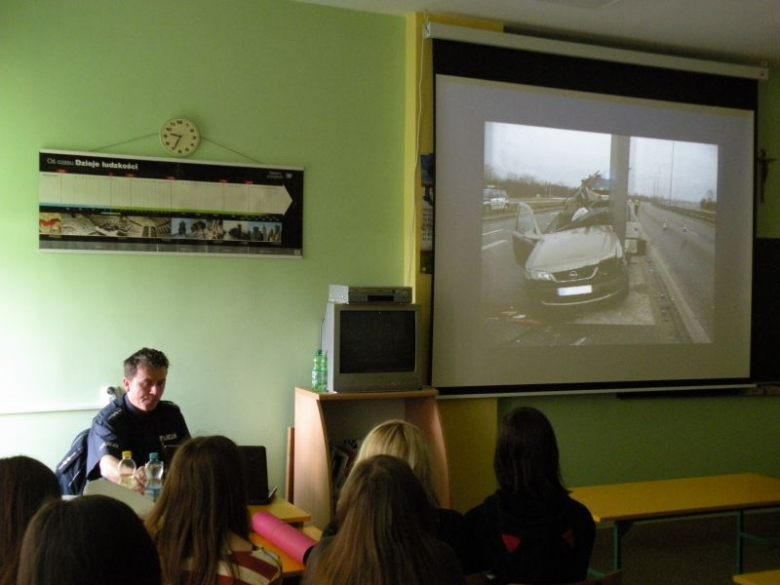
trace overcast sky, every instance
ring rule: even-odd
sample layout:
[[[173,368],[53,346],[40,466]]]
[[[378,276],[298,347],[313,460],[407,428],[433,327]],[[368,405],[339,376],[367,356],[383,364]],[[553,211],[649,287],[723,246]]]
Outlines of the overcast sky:
[[[718,151],[716,145],[642,138],[632,139],[630,168],[632,169],[629,190],[650,196],[669,197],[671,188],[672,199],[698,202],[708,197],[717,198],[717,173]]]
[[[488,122],[485,126],[485,165],[490,165],[499,176],[518,175],[529,175],[542,182],[559,183],[572,187],[578,187],[583,179],[599,170],[604,177],[609,177],[611,134],[576,131],[514,124]],[[713,145],[635,137],[631,140],[629,192],[669,198],[670,188],[675,200],[699,201],[708,195],[716,196],[717,178],[717,146]]]

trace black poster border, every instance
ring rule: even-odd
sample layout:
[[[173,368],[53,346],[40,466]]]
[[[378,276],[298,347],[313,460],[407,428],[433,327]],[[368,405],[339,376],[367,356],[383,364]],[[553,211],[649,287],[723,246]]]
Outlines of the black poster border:
[[[303,168],[146,157],[72,151],[40,150],[39,155],[39,249],[46,251],[237,255],[250,256],[303,257]],[[200,208],[193,199],[191,205],[175,208],[158,203],[152,204],[134,201],[131,196],[117,196],[111,191],[128,189],[140,191],[146,186],[168,190],[192,188],[201,185],[223,194],[226,185],[257,187],[253,209],[226,209],[215,206],[211,200],[206,209]],[[91,191],[89,196],[77,191],[82,188]],[[247,206],[252,195],[246,194]],[[181,194],[176,201],[187,198]]]

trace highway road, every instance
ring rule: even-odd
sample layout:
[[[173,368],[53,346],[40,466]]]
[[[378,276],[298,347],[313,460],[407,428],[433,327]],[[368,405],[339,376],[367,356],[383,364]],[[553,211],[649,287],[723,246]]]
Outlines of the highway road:
[[[678,309],[690,320],[689,327],[702,329],[698,335],[704,335],[706,339],[695,339],[700,342],[712,339],[714,311],[715,269],[715,226],[708,222],[656,207],[650,204],[643,204],[638,219],[646,235],[650,247],[666,270],[671,283],[670,292],[673,302],[679,305]]]

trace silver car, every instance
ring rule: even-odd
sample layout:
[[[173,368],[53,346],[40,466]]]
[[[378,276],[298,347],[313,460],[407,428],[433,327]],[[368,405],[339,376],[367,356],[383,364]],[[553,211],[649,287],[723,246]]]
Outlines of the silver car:
[[[513,245],[516,262],[524,267],[524,278],[531,300],[546,306],[567,306],[588,304],[625,296],[628,291],[627,265],[623,247],[614,229],[609,207],[609,198],[582,186],[569,198],[544,231],[540,230],[533,210],[527,203],[519,203],[513,234]]]

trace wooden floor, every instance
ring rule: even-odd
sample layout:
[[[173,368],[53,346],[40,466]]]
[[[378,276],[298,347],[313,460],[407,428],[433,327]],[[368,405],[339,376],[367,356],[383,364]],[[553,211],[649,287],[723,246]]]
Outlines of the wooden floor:
[[[732,585],[736,547],[736,517],[731,515],[673,521],[635,524],[623,538],[623,585]],[[780,568],[780,546],[773,546],[747,541],[745,545],[744,571],[748,572]],[[780,512],[747,514],[745,524],[748,531],[780,542]],[[611,568],[612,542],[612,531],[608,529],[599,529],[591,565],[600,570]]]

